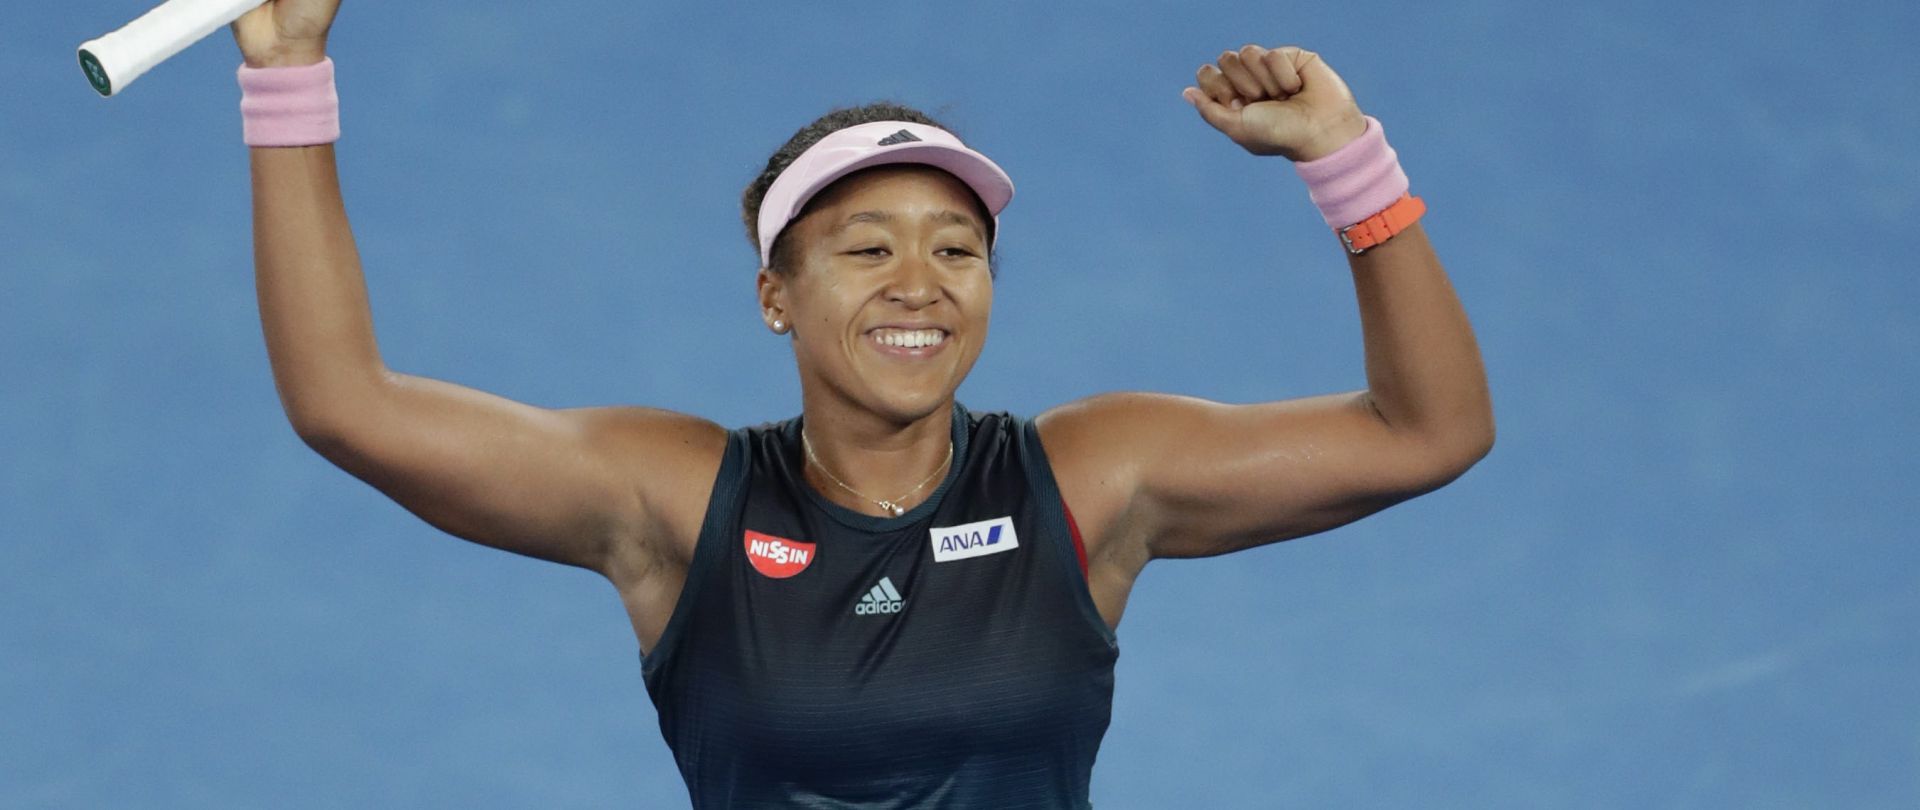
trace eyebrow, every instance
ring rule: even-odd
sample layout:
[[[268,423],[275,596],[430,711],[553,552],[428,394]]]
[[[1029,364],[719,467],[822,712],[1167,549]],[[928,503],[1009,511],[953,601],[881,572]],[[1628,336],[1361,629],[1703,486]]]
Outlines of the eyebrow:
[[[829,235],[837,234],[858,223],[890,224],[896,218],[889,212],[877,210],[855,212],[832,230]],[[933,213],[931,217],[937,224],[952,224],[970,228],[984,238],[984,229],[976,218],[951,209],[944,209]]]

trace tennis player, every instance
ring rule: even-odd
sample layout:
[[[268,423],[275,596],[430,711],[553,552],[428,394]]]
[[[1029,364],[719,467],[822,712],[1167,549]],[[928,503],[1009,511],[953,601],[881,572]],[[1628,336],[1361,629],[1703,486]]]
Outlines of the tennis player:
[[[1249,152],[1291,160],[1329,225],[1329,249],[1346,256],[1356,287],[1365,343],[1366,391],[1242,406],[1140,392],[1098,395],[1027,418],[967,409],[954,398],[986,340],[993,298],[995,227],[1014,185],[999,167],[917,110],[885,104],[832,111],[782,145],[743,196],[744,224],[758,253],[757,300],[767,330],[791,343],[803,395],[798,417],[733,431],[699,417],[631,406],[549,411],[385,367],[379,353],[330,145],[340,132],[326,39],[339,0],[276,0],[236,22],[246,139],[251,149],[259,303],[276,383],[293,428],[319,453],[440,529],[469,541],[601,573],[617,588],[637,636],[643,677],[696,808],[1088,808],[1090,772],[1110,715],[1116,636],[1131,587],[1150,560],[1223,554],[1324,531],[1449,483],[1488,453],[1495,436],[1487,386],[1470,324],[1418,221],[1423,211],[1377,121],[1363,114],[1341,78],[1312,51],[1249,45],[1202,66],[1185,96],[1205,122]]]

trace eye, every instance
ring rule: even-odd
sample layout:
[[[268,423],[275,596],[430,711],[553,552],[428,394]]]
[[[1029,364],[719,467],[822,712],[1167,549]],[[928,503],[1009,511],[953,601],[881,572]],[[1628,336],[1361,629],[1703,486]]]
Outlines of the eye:
[[[938,252],[942,254],[961,258],[972,257],[976,255],[972,250],[962,247],[951,247],[942,249]]]
[[[888,251],[885,247],[877,246],[858,248],[847,252],[851,255],[856,255],[873,257],[877,257],[887,255]]]

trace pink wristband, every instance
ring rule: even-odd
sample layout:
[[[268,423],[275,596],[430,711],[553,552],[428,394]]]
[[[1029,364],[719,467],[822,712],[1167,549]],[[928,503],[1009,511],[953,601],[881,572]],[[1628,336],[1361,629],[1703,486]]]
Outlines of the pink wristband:
[[[238,80],[243,91],[241,103],[245,144],[257,147],[287,147],[331,144],[340,138],[338,99],[334,82],[334,64],[328,58],[316,64],[296,67],[252,68],[243,64],[238,70]]]
[[[1371,116],[1366,116],[1367,128],[1359,137],[1332,153],[1318,159],[1294,164],[1297,172],[1308,184],[1310,195],[1329,227],[1339,229],[1359,222],[1387,208],[1408,191],[1409,181],[1398,161],[1396,152],[1388,145],[1380,122]]]

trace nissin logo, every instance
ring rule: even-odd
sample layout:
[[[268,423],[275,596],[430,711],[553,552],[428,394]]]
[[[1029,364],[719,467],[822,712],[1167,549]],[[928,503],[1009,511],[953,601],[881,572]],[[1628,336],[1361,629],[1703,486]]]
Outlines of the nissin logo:
[[[1020,546],[1011,516],[952,527],[935,527],[931,529],[931,541],[936,563],[972,558],[1012,550]]]
[[[744,539],[745,547],[749,561],[758,572],[771,578],[782,579],[794,576],[807,568],[815,556],[816,544],[797,541],[747,530]]]

